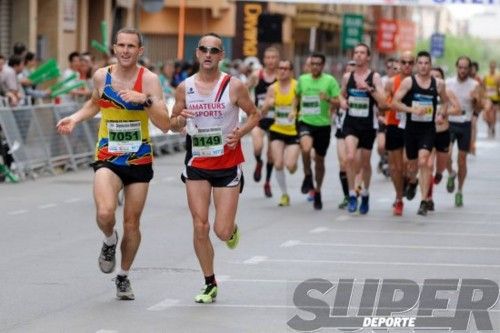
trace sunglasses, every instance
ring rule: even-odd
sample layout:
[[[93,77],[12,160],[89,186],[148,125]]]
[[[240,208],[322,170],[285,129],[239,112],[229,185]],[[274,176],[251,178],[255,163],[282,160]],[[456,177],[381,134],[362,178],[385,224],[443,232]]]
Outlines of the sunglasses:
[[[406,61],[402,60],[399,62],[403,65],[408,65],[406,64],[410,65],[413,65],[414,63],[414,61]]]
[[[212,55],[220,54],[222,51],[222,50],[216,47],[198,46],[198,50],[203,53],[208,53]]]
[[[311,64],[310,62],[311,66],[321,66],[324,64],[320,62],[311,62]]]

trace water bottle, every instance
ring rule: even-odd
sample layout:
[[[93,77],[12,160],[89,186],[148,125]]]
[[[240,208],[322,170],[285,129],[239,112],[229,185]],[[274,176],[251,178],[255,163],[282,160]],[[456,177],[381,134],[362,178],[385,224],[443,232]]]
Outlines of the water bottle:
[[[195,124],[193,118],[187,118],[186,121],[186,131],[188,135],[192,136],[198,133],[198,129]]]

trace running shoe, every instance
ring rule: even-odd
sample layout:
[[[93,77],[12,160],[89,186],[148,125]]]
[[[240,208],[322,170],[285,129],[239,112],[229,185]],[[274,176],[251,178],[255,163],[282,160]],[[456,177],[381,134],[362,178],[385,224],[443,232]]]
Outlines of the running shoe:
[[[428,199],[427,202],[427,207],[428,211],[434,211],[435,209],[435,205],[433,200],[432,199]]]
[[[441,173],[436,173],[434,177],[434,184],[437,185],[441,182],[442,178],[443,177]]]
[[[411,201],[415,196],[416,195],[416,191],[418,184],[418,180],[416,180],[415,183],[411,183],[411,182],[408,184],[406,194],[406,198]]]
[[[321,192],[317,192],[317,190],[314,195],[314,204],[313,202],[314,209],[319,210],[321,210],[323,206],[322,203],[321,196]]]
[[[456,174],[454,173],[448,177],[446,188],[448,192],[449,193],[453,193],[455,189],[455,182]]]
[[[312,179],[312,175],[306,175],[304,178],[303,183],[302,181],[301,191],[303,194],[307,194],[310,190],[314,189],[314,187]]]
[[[342,201],[338,206],[339,209],[344,209],[348,206],[349,198],[347,195],[346,197],[344,197]]]
[[[116,230],[114,230],[117,242],[112,245],[107,245],[103,242],[100,254],[98,260],[98,264],[101,271],[106,274],[112,273],[114,271],[116,263],[116,247],[118,243],[118,235]]]
[[[367,196],[361,196],[361,203],[359,209],[360,214],[364,215],[368,213],[369,209],[369,195],[365,195]]]
[[[272,197],[272,193],[271,189],[270,182],[265,182],[264,187],[264,193],[267,198],[268,198]]]
[[[290,199],[288,194],[283,194],[280,199],[279,206],[283,207],[290,206]]]
[[[310,202],[314,201],[314,196],[315,192],[314,190],[310,190],[307,195],[307,201]]]
[[[349,196],[348,208],[348,212],[353,213],[357,211],[358,202],[357,201],[357,197],[355,196]]]
[[[123,300],[134,300],[135,298],[130,282],[127,276],[116,275],[115,282],[117,290],[117,291],[116,295],[118,299]]]
[[[217,285],[215,284],[208,284],[203,287],[200,294],[196,295],[194,299],[196,303],[201,303],[206,304],[215,302],[217,294]]]
[[[462,207],[463,205],[463,196],[461,192],[457,192],[455,195],[455,206],[458,207]]]
[[[253,176],[255,182],[259,182],[261,178],[263,163],[262,161],[257,161]]]
[[[393,215],[398,216],[402,216],[403,214],[403,210],[404,204],[402,200],[397,200],[393,205]]]
[[[428,211],[427,202],[425,201],[421,201],[420,206],[417,213],[419,215],[426,216]]]
[[[240,235],[239,229],[237,225],[235,225],[235,228],[232,235],[230,239],[226,241],[226,244],[229,249],[235,249],[239,243]]]

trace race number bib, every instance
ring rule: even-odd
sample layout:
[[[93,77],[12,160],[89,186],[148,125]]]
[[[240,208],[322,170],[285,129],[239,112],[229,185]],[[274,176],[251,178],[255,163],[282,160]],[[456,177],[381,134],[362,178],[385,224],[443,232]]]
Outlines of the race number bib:
[[[316,95],[312,95],[314,96],[302,96],[301,101],[301,110],[302,114],[307,115],[320,115],[321,111],[320,104],[320,96]]]
[[[411,115],[411,120],[417,122],[432,122],[433,118],[433,104],[431,100],[427,101],[421,101],[423,100],[418,101],[414,100],[412,102],[412,108],[423,107],[425,108],[425,113],[422,115],[417,115],[413,113]]]
[[[107,122],[108,136],[108,151],[111,153],[134,153],[138,151],[142,143],[141,121],[125,121],[123,122]]]
[[[348,112],[351,117],[368,117],[369,115],[369,97],[361,96],[349,96],[349,108]]]
[[[294,119],[290,119],[290,115],[293,111],[293,107],[291,106],[276,106],[275,109],[275,123],[281,125],[290,125],[294,124]]]
[[[489,96],[489,98],[497,96],[497,91],[496,87],[487,87],[486,90],[486,94],[488,98]]]
[[[202,128],[198,129],[198,133],[192,136],[192,155],[195,157],[213,157],[222,156],[224,152],[224,146],[222,133],[222,129],[220,128]]]

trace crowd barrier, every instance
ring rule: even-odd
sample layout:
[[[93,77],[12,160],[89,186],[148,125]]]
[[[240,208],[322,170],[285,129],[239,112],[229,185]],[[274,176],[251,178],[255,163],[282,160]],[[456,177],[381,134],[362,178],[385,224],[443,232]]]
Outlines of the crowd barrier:
[[[59,120],[73,113],[82,106],[77,103],[53,104],[31,104],[29,100],[16,107],[9,107],[5,100],[0,100],[0,125],[14,162],[11,170],[22,180],[29,178],[35,178],[42,174],[56,174],[62,171],[73,170],[83,167],[88,167],[94,158],[96,141],[100,118],[96,117],[77,125],[71,135],[66,136],[57,134],[56,125]],[[177,133],[163,133],[150,122],[150,134],[153,145],[153,151],[155,155],[167,154],[183,150],[186,137]],[[167,101],[170,107],[172,101]]]

